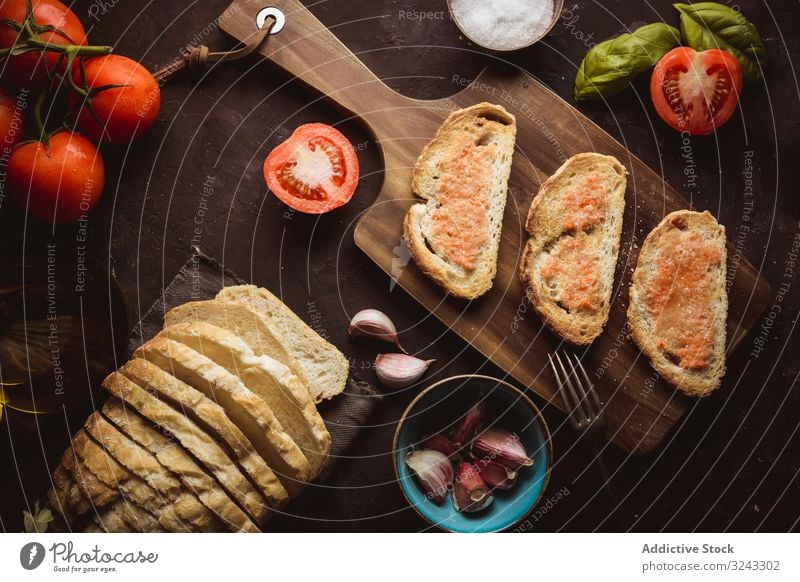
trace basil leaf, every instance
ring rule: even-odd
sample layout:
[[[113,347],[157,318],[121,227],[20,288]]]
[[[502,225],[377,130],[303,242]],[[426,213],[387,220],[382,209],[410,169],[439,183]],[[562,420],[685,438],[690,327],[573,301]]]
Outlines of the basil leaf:
[[[631,33],[626,33],[602,42],[591,48],[582,61],[575,80],[574,96],[577,101],[597,99],[613,96],[627,88],[633,78],[649,69],[667,52],[681,43],[679,30],[663,23],[655,23],[640,27]]]
[[[766,61],[766,50],[755,26],[739,12],[728,6],[713,2],[702,2],[694,4],[675,4],[674,7],[680,12],[681,30],[685,42],[692,48],[698,51],[713,49],[721,49],[732,53],[740,63],[744,78],[749,81],[761,79],[761,71]]]

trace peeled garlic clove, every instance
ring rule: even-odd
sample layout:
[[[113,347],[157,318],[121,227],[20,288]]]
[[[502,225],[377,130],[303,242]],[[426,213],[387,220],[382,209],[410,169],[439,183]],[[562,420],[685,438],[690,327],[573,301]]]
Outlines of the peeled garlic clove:
[[[533,466],[533,460],[527,454],[517,435],[505,430],[496,428],[488,428],[476,436],[472,444],[472,453],[477,458],[483,458],[496,461],[514,470],[522,466]]]
[[[453,484],[454,500],[455,509],[460,512],[466,512],[470,513],[482,510],[490,505],[493,500],[493,498],[486,484],[481,477],[476,467],[471,463],[460,463],[456,471],[455,480]]]
[[[380,311],[375,309],[365,309],[355,314],[350,322],[348,330],[349,334],[353,337],[370,337],[395,344],[403,353],[407,353],[400,344],[396,328],[387,315]]]
[[[441,433],[437,434],[434,434],[430,436],[424,441],[423,446],[428,449],[436,450],[444,454],[451,459],[460,460],[461,455],[457,451],[452,441]]]
[[[379,354],[375,361],[375,368],[378,379],[386,386],[392,388],[402,388],[411,384],[421,377],[435,360],[424,360],[411,356],[403,354],[389,353],[391,354]]]
[[[474,436],[482,423],[486,413],[486,405],[482,402],[478,402],[471,407],[459,421],[454,431],[453,437],[453,441],[456,446],[460,447],[468,443]]]
[[[498,462],[482,458],[475,461],[475,465],[482,479],[493,489],[507,490],[515,485],[518,476],[517,472],[512,470]]]
[[[438,505],[442,503],[449,489],[452,485],[454,477],[454,471],[451,461],[440,451],[428,449],[410,452],[405,459],[406,464],[414,473],[425,491],[428,498]]]

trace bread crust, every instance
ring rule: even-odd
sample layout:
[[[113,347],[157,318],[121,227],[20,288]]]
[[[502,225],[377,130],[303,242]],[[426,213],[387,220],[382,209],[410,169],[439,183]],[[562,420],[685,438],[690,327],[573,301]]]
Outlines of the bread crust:
[[[479,297],[491,289],[496,272],[499,244],[516,134],[516,118],[501,106],[485,102],[451,113],[437,131],[432,141],[425,146],[415,165],[412,181],[412,191],[427,202],[414,204],[406,214],[403,224],[403,237],[415,262],[424,273],[438,284],[450,295],[469,300]],[[490,195],[487,211],[489,233],[487,241],[480,251],[475,268],[468,270],[446,261],[428,245],[431,235],[427,224],[429,216],[437,201],[437,193],[434,180],[438,179],[435,159],[439,153],[457,147],[456,137],[474,136],[476,132],[478,141],[493,140],[498,146],[492,174],[494,186]],[[465,224],[463,228],[468,229],[473,225]]]
[[[525,286],[528,299],[547,326],[566,341],[578,345],[589,345],[601,333],[609,317],[611,298],[622,229],[622,221],[625,205],[626,169],[615,157],[595,153],[581,153],[570,158],[542,184],[530,207],[526,223],[526,229],[530,237],[525,246],[520,263],[520,278]],[[564,227],[562,214],[552,209],[567,192],[572,177],[586,175],[591,172],[599,172],[608,178],[607,211],[605,220],[591,233],[576,232],[574,236],[589,236],[599,240],[605,250],[601,264],[601,306],[596,312],[570,311],[559,305],[551,290],[540,275],[537,265],[549,248],[568,235]]]
[[[708,211],[701,212],[681,210],[669,214],[648,234],[642,246],[630,289],[630,298],[627,315],[632,337],[641,350],[649,359],[654,369],[668,382],[680,391],[692,397],[705,397],[718,388],[725,373],[726,328],[728,301],[726,288],[727,254],[725,230]],[[714,339],[712,363],[699,371],[686,369],[669,360],[657,344],[657,339],[653,334],[651,319],[644,305],[645,280],[647,267],[643,264],[655,255],[665,232],[677,225],[701,233],[705,239],[717,242],[722,258],[715,272],[716,279],[715,292],[709,310],[713,311],[718,323],[718,334]]]

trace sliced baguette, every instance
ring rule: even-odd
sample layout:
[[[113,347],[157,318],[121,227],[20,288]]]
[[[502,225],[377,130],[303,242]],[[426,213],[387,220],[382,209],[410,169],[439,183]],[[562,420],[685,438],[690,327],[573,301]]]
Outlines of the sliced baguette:
[[[257,523],[267,519],[271,512],[260,494],[247,479],[238,467],[216,441],[189,418],[180,413],[122,374],[115,371],[104,380],[103,387],[143,416],[170,433],[213,474],[228,494],[240,504],[242,508],[248,512]]]
[[[131,440],[150,452],[181,481],[186,489],[196,494],[202,503],[212,511],[232,532],[259,532],[258,527],[231,499],[219,486],[212,476],[198,465],[182,446],[162,433],[132,409],[126,410],[122,401],[112,397],[103,405],[102,414]]]
[[[691,396],[706,396],[718,387],[725,372],[726,326],[728,303],[726,288],[726,259],[727,255],[725,230],[710,213],[681,210],[667,215],[655,229],[648,234],[642,246],[630,290],[630,300],[627,314],[633,338],[659,374],[679,390]],[[667,294],[653,292],[654,286]]]
[[[146,483],[173,507],[177,515],[189,524],[194,531],[215,531],[219,529],[216,517],[192,494],[184,491],[180,481],[164,468],[153,455],[125,437],[119,430],[106,420],[99,412],[94,412],[84,424],[84,429],[106,452],[111,457],[131,473]]]
[[[321,472],[327,460],[331,444],[330,436],[306,389],[288,367],[266,355],[256,356],[252,347],[230,332],[209,324],[176,325],[165,328],[161,335],[188,346],[207,357],[239,378],[249,390],[264,400],[280,422],[283,429],[294,441],[311,464],[311,480]]]
[[[159,335],[137,350],[133,357],[146,359],[185,383],[203,393],[208,399],[216,401],[225,411],[227,415],[241,430],[245,436],[276,474],[291,495],[298,495],[311,474],[311,468],[305,456],[284,429],[264,400],[253,393],[235,376],[202,354],[187,346]],[[201,324],[188,324],[195,327]]]
[[[265,354],[289,367],[300,380],[307,391],[312,392],[309,383],[305,377],[302,368],[286,346],[285,339],[274,325],[258,311],[244,304],[215,300],[189,302],[174,308],[165,314],[165,328],[183,323],[207,323],[229,331],[240,337],[258,354]]]
[[[527,297],[544,322],[556,333],[571,344],[588,345],[600,334],[608,319],[615,271],[620,242],[625,204],[626,170],[615,157],[592,153],[574,155],[543,183],[529,210],[526,227],[530,237],[525,246],[520,266],[520,277],[526,288]]]
[[[247,305],[260,313],[271,322],[280,334],[288,350],[302,370],[313,398],[316,404],[344,392],[349,372],[349,364],[347,358],[333,345],[323,338],[278,298],[266,289],[250,285],[224,287],[217,295],[215,299]]]
[[[137,505],[155,517],[162,526],[169,531],[187,532],[191,530],[190,526],[182,519],[177,508],[172,505],[142,480],[132,474],[124,467],[108,455],[104,449],[89,437],[84,428],[72,437],[72,443],[78,457],[86,468],[101,482],[109,488],[117,491],[126,499]]]
[[[155,364],[143,358],[133,358],[121,368],[121,372],[136,383],[190,418],[199,426],[220,443],[234,461],[242,468],[243,472],[262,494],[267,503],[272,507],[281,507],[287,503],[289,498],[287,491],[273,471],[256,451],[249,440],[228,416],[222,407],[198,390],[176,378]],[[302,482],[295,482],[291,485],[299,491],[302,487]]]
[[[498,252],[516,134],[516,119],[502,107],[488,103],[481,103],[452,113],[439,128],[431,142],[425,146],[414,167],[412,182],[412,191],[427,202],[411,205],[403,224],[403,235],[412,257],[421,270],[450,294],[460,298],[473,299],[482,295],[491,288],[496,273]],[[475,249],[466,251],[461,243],[466,236],[483,238]],[[447,192],[457,192],[457,199],[451,199]],[[436,234],[439,228],[446,232]]]

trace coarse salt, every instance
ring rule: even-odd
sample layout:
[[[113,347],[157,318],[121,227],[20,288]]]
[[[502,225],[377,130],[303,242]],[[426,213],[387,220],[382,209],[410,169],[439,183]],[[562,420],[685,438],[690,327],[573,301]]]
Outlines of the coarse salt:
[[[511,50],[526,46],[544,35],[552,23],[554,12],[554,0],[450,0],[450,6],[453,16],[462,30],[470,39],[486,48],[500,50]]]

